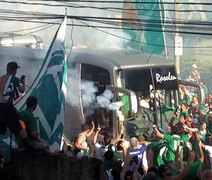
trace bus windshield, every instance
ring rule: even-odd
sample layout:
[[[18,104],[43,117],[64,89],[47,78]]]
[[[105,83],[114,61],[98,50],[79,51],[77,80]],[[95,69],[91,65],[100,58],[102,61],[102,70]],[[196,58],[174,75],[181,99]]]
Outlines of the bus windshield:
[[[158,68],[141,69],[135,68],[137,69],[126,69],[122,70],[122,75],[121,73],[122,79],[122,85],[124,88],[132,90],[136,92],[140,92],[142,93],[149,92],[151,87],[156,90],[178,90],[178,83],[176,74],[175,69],[174,67],[156,67]]]
[[[126,97],[122,97],[125,101],[123,108],[123,114],[125,115],[125,119],[127,119],[125,123],[126,132],[128,136],[136,136],[136,133],[141,134],[141,132],[146,133],[149,129],[153,123],[158,123],[156,124],[162,123],[162,119],[165,119],[162,116],[162,107],[166,104],[168,108],[177,107],[178,100],[178,95],[177,95],[179,88],[178,81],[175,70],[174,66],[170,66],[166,67],[157,67],[145,69],[143,68],[125,69],[121,71],[122,87],[130,90],[134,91],[137,97],[138,101],[138,112],[135,116],[126,112],[127,108]]]

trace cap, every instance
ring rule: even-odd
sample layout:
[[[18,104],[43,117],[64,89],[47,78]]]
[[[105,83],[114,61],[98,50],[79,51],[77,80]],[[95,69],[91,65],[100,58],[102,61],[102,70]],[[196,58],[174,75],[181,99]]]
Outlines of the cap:
[[[191,96],[198,98],[198,94],[195,93]]]
[[[200,105],[198,108],[201,110],[206,111],[206,107],[204,105]]]
[[[188,100],[184,100],[186,99],[182,100],[182,104],[187,105],[191,104],[190,103],[190,101]]]
[[[149,103],[144,100],[140,100],[139,105],[144,108],[149,109],[150,107]]]
[[[197,68],[196,64],[193,64],[192,66],[193,68]]]
[[[7,69],[17,69],[21,67],[15,62],[9,62],[7,65]]]

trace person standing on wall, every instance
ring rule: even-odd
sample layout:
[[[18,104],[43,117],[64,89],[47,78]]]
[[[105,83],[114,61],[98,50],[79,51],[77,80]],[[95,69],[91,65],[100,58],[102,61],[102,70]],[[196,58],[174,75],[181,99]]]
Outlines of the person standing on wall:
[[[20,67],[16,62],[9,62],[7,65],[6,74],[1,76],[0,77],[0,116],[0,134],[5,134],[8,127],[11,132],[11,133],[18,134],[24,141],[26,145],[27,135],[26,130],[23,128],[20,122],[20,117],[14,105],[14,101],[18,98],[20,93],[24,93],[25,89],[25,76],[23,76],[19,79],[16,75],[17,71]]]

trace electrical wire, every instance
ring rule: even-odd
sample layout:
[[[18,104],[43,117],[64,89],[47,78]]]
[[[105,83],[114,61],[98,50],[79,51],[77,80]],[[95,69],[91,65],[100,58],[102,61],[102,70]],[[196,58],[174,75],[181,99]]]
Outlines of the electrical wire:
[[[111,7],[99,7],[95,6],[81,5],[71,4],[71,5],[67,3],[63,4],[65,5],[60,5],[62,6],[66,5],[64,6],[80,9],[88,9],[86,8],[93,9],[102,10],[114,12],[122,12],[123,10],[123,8]],[[208,13],[212,12],[211,10],[206,10],[196,9],[194,10],[190,9],[186,10],[186,9],[181,10],[169,9],[151,9],[152,12],[164,11],[177,12],[175,11],[180,12],[210,12]],[[149,9],[145,8],[135,8],[129,9],[125,8],[124,10],[129,11],[150,11]],[[129,14],[133,14],[131,13],[129,12]],[[45,5],[47,5],[46,3]]]
[[[82,3],[86,2],[87,3],[110,4],[119,4],[128,3],[137,4],[141,3],[141,2],[125,1],[126,0],[121,1],[117,1],[113,0],[111,1],[103,0],[105,1],[95,0],[66,0],[64,1],[60,0],[54,1],[50,0],[46,0],[46,2],[50,2],[59,3],[57,2],[67,3],[71,2],[72,3]],[[162,1],[157,2],[143,1],[142,0],[142,3],[151,4],[167,4],[171,5],[175,4],[178,5],[212,5],[212,3],[206,2],[169,2],[165,1],[161,2]],[[35,5],[41,5],[46,4],[40,1],[35,2],[37,3],[30,1],[23,1],[19,2],[15,1],[11,1],[1,0],[1,2],[5,3],[18,4]],[[56,5],[50,4],[49,4],[47,5],[54,6]]]
[[[45,19],[45,20],[49,19],[53,19],[58,18],[59,20],[60,16],[54,17],[54,18],[50,16],[45,16],[47,17],[37,17],[37,19]],[[89,27],[98,28],[111,28],[115,29],[115,27],[110,27],[96,26],[92,26],[90,24]],[[94,20],[84,19],[84,21],[90,21],[94,22],[98,20]],[[187,32],[179,31],[179,33],[187,33],[192,34],[192,33],[193,32]],[[129,28],[126,30],[139,30],[137,29]],[[33,17],[20,17],[23,18],[30,19]],[[209,33],[204,33],[204,35],[212,35]],[[97,21],[100,21],[98,22],[104,23],[106,22],[103,21],[101,22],[101,19]],[[203,33],[193,33],[193,34],[199,34],[203,35]],[[36,21],[30,21],[32,22],[36,23]],[[151,31],[148,29],[146,29],[146,31]],[[79,18],[75,17],[76,20],[79,20],[77,19]],[[25,20],[25,21],[30,22],[27,20]],[[115,18],[112,19],[113,20],[115,20]],[[23,20],[19,20],[19,21],[23,21]],[[120,28],[118,29],[122,29],[124,28]],[[172,34],[172,31],[168,31],[171,32]],[[74,18],[73,15],[72,18]],[[197,23],[196,23],[197,25],[199,24]],[[48,23],[51,24],[53,23]],[[88,28],[88,25],[86,25],[87,26]],[[154,31],[156,30],[151,30]],[[102,18],[101,16],[100,18]],[[80,17],[79,19],[81,19]],[[111,17],[110,19],[111,21]],[[41,23],[40,21],[39,23]],[[209,25],[211,25],[210,23]],[[73,23],[72,24],[73,26]]]
[[[22,12],[22,15],[33,15],[31,16],[20,16],[19,19],[20,17],[25,18],[29,18],[40,19],[44,18],[48,19],[52,18],[50,19],[62,18],[63,15],[55,14],[50,14],[44,13],[46,14],[42,13],[42,14],[40,13],[35,15],[35,12],[30,13],[25,11],[21,11],[17,12],[17,11],[14,13],[13,11],[9,11],[10,16],[11,18],[11,13],[12,15],[13,13],[16,18],[18,13],[20,15]],[[84,17],[94,18],[101,19],[118,20],[122,20],[131,21],[133,20],[132,19],[116,18],[112,18],[97,16],[81,16]],[[191,22],[188,24],[195,24],[197,25],[202,24],[206,24],[211,25],[212,23],[212,22],[206,22],[198,21],[194,21],[196,22]],[[170,22],[175,23],[183,22],[185,21],[180,21],[180,20],[177,22],[173,21],[169,21],[169,20],[170,19],[166,20],[166,22]],[[4,9],[3,12],[2,11],[2,9],[0,9],[0,13],[2,12],[2,14],[7,13],[9,12],[4,12]],[[139,21],[138,22],[141,20],[139,19],[135,20],[132,21]],[[146,20],[144,19],[143,19],[144,21]],[[80,17],[79,15],[78,17]]]
[[[174,18],[169,18],[165,20],[167,21],[165,22],[168,22]],[[184,22],[185,21],[186,23],[186,19],[180,19],[178,20]],[[30,13],[25,11],[25,12],[22,11],[23,14],[30,14]],[[176,24],[179,23],[174,20],[172,21],[170,21]],[[197,21],[198,24],[202,24],[202,21]],[[47,14],[42,13],[42,16],[45,16]],[[35,11],[34,13],[33,11],[33,15],[35,15]],[[57,16],[57,14],[54,14],[54,16]],[[40,15],[38,13],[36,15]],[[130,14],[134,14],[136,13],[132,13]],[[155,10],[150,10],[153,11]],[[125,13],[127,13],[126,11]],[[207,23],[206,21],[205,23]],[[122,8],[122,10],[123,10],[123,9]],[[136,8],[136,10],[137,10],[137,9]],[[20,15],[20,12],[19,13]],[[32,14],[32,13],[31,12],[31,14]],[[52,13],[52,15],[53,15],[53,14]],[[153,15],[153,17],[154,17],[154,16]],[[158,17],[157,16],[157,18],[158,18]]]
[[[59,15],[61,19],[62,18],[61,15],[56,14],[42,13],[33,12],[19,11],[9,11],[10,14],[14,13],[16,18],[17,16],[17,14],[22,14],[24,15],[29,14],[33,15],[33,17],[27,16],[29,17],[23,17],[22,15],[22,18],[41,19],[55,19],[59,17]],[[212,25],[212,22],[196,21],[190,22],[186,24],[190,24],[188,25],[194,24],[199,26],[206,25]],[[95,18],[102,19],[115,20],[119,20],[132,21],[132,20],[132,19],[115,18],[99,17],[97,16],[93,17],[85,16],[83,17]],[[171,19],[164,20],[165,24],[169,23],[177,25],[178,24],[185,24],[184,20],[179,19],[177,22],[175,20],[171,21],[169,20]],[[0,9],[0,12],[5,13],[6,13],[5,10]],[[138,20],[133,20],[133,21],[136,21],[140,23],[141,21],[140,19],[136,19]],[[142,21],[143,22],[147,21],[146,19],[142,19]],[[55,18],[50,18],[53,16]],[[154,21],[153,19],[152,22]],[[11,15],[10,16],[11,18]]]
[[[18,35],[16,34],[16,38],[17,36],[21,36],[31,34],[36,32],[40,32],[44,30],[48,29],[55,25],[56,24],[52,24],[48,25],[50,24],[45,25],[47,24],[31,28],[28,28],[20,30],[10,31],[4,32],[0,32],[0,35],[7,34],[12,34],[23,32],[30,31],[29,33],[23,33]],[[53,22],[57,24],[60,22],[58,21]],[[37,30],[34,29],[39,29]],[[34,31],[31,30],[36,30]]]
[[[85,20],[86,21],[97,22],[105,24],[111,24],[115,25],[120,24],[120,21],[130,21],[130,19],[116,18],[99,17],[83,16],[69,16],[68,18]],[[186,26],[182,26],[181,28],[186,29],[190,28],[195,29],[193,28],[198,28],[198,32],[201,28],[196,27],[194,26],[190,26],[194,24],[194,25],[202,27],[204,26],[204,30],[205,32],[208,28],[210,32],[211,30],[205,25],[210,26],[212,26],[212,23],[198,22],[194,22],[196,23],[191,23],[187,24],[187,28]],[[55,16],[55,13],[54,16],[49,15],[44,17],[40,16],[35,18],[34,19],[42,19],[46,20],[53,19],[60,19],[64,17],[60,15]],[[151,23],[152,29],[144,29],[147,31],[158,31],[158,26],[160,21],[155,21],[153,20],[149,23]],[[21,21],[32,22],[36,23],[38,21],[32,20],[25,20],[28,19],[33,19],[32,17],[15,17],[15,21]],[[204,33],[189,31],[179,31],[179,33],[187,33],[203,35],[212,35],[209,33]],[[5,20],[14,20],[13,17],[1,16],[0,15],[0,19]],[[165,27],[168,28],[172,28],[174,23],[175,22],[167,22]],[[136,26],[140,27],[140,23],[145,23],[145,19],[144,22],[140,22],[138,21],[140,20],[135,20],[139,22],[136,24],[134,22],[134,26]],[[183,22],[178,21],[178,25],[183,24]],[[177,32],[175,31],[167,31],[167,30],[163,32]],[[109,27],[105,27],[101,26],[101,28],[111,28]],[[105,19],[109,21],[103,21],[101,20],[106,20]],[[41,21],[38,22],[41,23]],[[111,22],[111,23],[109,22],[110,20]],[[114,21],[119,21],[117,22]],[[154,25],[155,22],[155,27]],[[98,25],[97,27],[99,27]],[[113,28],[115,28],[114,26]],[[128,30],[130,30],[129,28]],[[131,30],[133,30],[132,28]],[[95,20],[96,19],[98,20]]]
[[[83,3],[81,2],[92,3],[99,3],[104,4],[108,3],[113,4],[128,3],[131,3],[136,4],[141,3],[142,2],[125,1],[126,0],[120,1],[114,1],[116,0],[110,1],[101,1],[97,0],[99,1],[93,0],[67,0],[65,1],[59,0],[53,2],[78,2]],[[193,5],[212,5],[212,3],[204,2],[199,3],[197,2],[165,2],[167,1],[160,2],[162,1],[158,2],[142,1],[143,2],[142,3],[153,4],[157,3],[158,4],[175,4],[188,5],[186,4]]]
[[[148,45],[156,46],[161,47],[160,45],[148,43],[143,43],[139,41],[131,40],[130,38],[122,37],[124,36],[119,36],[115,34],[111,33],[107,31],[105,31],[99,28],[102,28],[100,27],[94,26],[96,27],[87,24],[79,20],[78,21],[82,23],[87,27],[93,28],[104,33],[120,38],[124,40],[131,41],[139,44]],[[194,49],[199,48],[212,48],[212,46],[202,47],[185,47],[184,45],[184,48]],[[175,48],[175,46],[170,46],[166,45],[167,48]]]
[[[109,10],[115,10],[113,9],[120,10],[122,13],[123,9],[122,8],[106,7],[101,7],[89,6],[81,5],[77,7],[78,6],[71,6],[66,2],[68,1],[56,1],[58,4],[58,2],[62,2],[66,4],[65,5],[44,3],[37,3],[29,2],[31,3],[25,2],[7,1],[2,1],[0,2],[9,3],[17,3],[27,5],[38,5],[56,7],[60,7],[64,6],[78,8],[90,8],[94,9]],[[212,3],[181,3],[161,2],[163,3],[158,2],[158,4],[173,4],[171,5],[177,4],[175,5],[180,4],[199,5],[212,5]],[[165,9],[165,11],[171,11],[176,12],[174,11],[181,12],[212,12],[212,11],[208,10],[181,10]],[[150,11],[164,11],[164,9],[154,9]],[[147,9],[128,9],[131,10],[142,10],[147,11]],[[143,2],[141,3],[152,4],[156,2],[154,2]],[[124,3],[130,3],[135,4],[139,2],[121,2]],[[98,2],[101,3],[106,3],[110,2],[111,4],[111,1],[107,1],[105,2]],[[85,1],[81,1],[78,3],[83,2],[87,2]],[[87,1],[90,2],[97,2],[95,1]],[[112,1],[113,4],[116,1]],[[75,1],[70,1],[73,2],[77,2]],[[53,1],[48,1],[51,2]],[[54,0],[53,2],[55,2]]]
[[[81,25],[74,24],[74,26],[88,27],[97,28],[98,28],[99,31],[99,28],[102,28],[115,29],[114,27],[97,26],[95,25],[89,25],[85,23],[84,24],[83,26]],[[136,28],[137,29],[129,28],[116,28],[116,29],[120,29],[124,30],[122,29],[131,30],[139,30]],[[107,33],[114,36],[118,37],[117,35],[116,35],[109,33],[106,31],[101,30],[102,32]],[[179,31],[179,33],[183,33],[192,34],[189,32],[185,32]],[[212,35],[212,33],[205,33],[204,35]],[[166,32],[175,33],[175,31],[164,31]],[[127,39],[123,37],[121,37],[119,36],[119,38],[126,39],[124,40],[129,40],[131,39]],[[73,24],[66,24],[69,26],[73,26]],[[199,34],[203,35],[204,34],[202,33],[197,33],[195,34]],[[148,31],[154,31],[156,30],[152,30],[148,29]],[[189,48],[197,48],[195,47],[186,47]],[[30,21],[35,23],[37,21]],[[169,47],[174,47],[172,46],[166,46]],[[36,23],[41,23],[40,21]],[[49,22],[47,22],[50,24],[53,24]],[[52,23],[55,24],[59,24],[57,23]],[[17,20],[18,19],[14,20],[17,21]],[[24,23],[26,21],[25,19]],[[23,20],[18,20],[21,21]],[[141,42],[136,42],[139,43]],[[150,44],[153,45],[155,44]],[[202,48],[204,47],[199,47]],[[212,47],[207,47],[210,48]],[[160,32],[159,30],[158,32]],[[157,46],[156,44],[155,46]],[[204,48],[206,48],[205,46]],[[77,21],[77,18],[76,19]]]

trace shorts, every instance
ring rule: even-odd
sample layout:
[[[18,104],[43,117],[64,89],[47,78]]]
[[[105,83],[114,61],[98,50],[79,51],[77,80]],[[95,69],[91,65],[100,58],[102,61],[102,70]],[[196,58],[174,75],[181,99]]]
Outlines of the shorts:
[[[0,103],[0,134],[5,134],[8,127],[12,133],[18,133],[22,128],[19,122],[20,117],[18,113],[13,104],[9,103]]]

